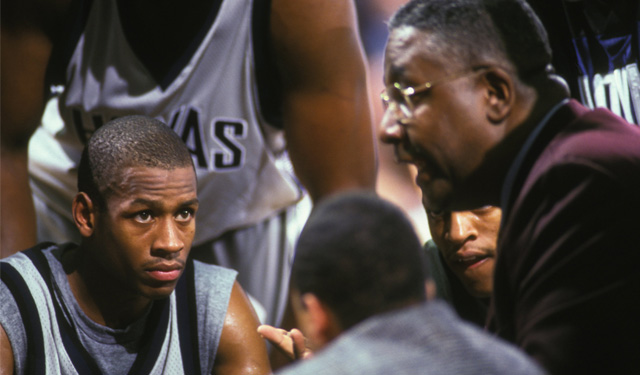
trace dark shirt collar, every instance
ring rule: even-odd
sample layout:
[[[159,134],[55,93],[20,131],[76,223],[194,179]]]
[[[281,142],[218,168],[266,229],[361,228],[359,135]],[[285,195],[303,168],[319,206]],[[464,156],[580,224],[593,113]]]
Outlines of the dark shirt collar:
[[[529,134],[508,170],[507,174],[504,181],[501,193],[500,206],[503,212],[503,220],[505,216],[504,213],[508,212],[510,201],[515,184],[517,175],[521,170],[525,159],[534,143],[542,131],[546,127],[550,120],[562,106],[566,105],[570,100],[567,98],[559,102],[550,110]]]

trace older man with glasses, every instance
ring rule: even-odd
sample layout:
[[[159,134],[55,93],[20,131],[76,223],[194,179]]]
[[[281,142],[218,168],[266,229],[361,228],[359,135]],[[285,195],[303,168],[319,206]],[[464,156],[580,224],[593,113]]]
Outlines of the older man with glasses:
[[[385,59],[383,100],[387,106],[380,133],[381,139],[394,147],[398,161],[414,164],[418,170],[416,181],[422,191],[425,203],[435,213],[451,210],[466,210],[489,205],[501,206],[503,214],[495,273],[491,328],[502,337],[519,345],[552,373],[562,374],[611,373],[637,373],[637,355],[640,351],[640,274],[637,270],[640,254],[634,235],[640,220],[628,214],[640,211],[640,129],[605,109],[590,110],[570,99],[566,83],[553,73],[551,53],[545,30],[526,2],[515,0],[414,0],[405,5],[392,17]]]

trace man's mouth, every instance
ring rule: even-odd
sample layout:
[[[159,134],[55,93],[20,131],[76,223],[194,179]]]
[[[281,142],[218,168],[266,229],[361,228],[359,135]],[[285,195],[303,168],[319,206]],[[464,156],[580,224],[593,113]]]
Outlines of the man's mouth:
[[[145,271],[155,280],[168,282],[177,280],[180,276],[181,272],[184,267],[182,264],[175,262],[177,263],[163,263],[153,266]]]
[[[153,278],[159,281],[173,281],[179,278],[181,272],[180,270],[164,271],[160,271],[154,270],[156,271],[148,271],[148,272],[151,276]]]
[[[394,153],[395,161],[398,163],[403,163],[413,164],[415,159],[415,158],[408,150],[404,145],[396,145],[394,148]]]
[[[397,145],[395,151],[396,162],[414,165],[417,169],[416,184],[425,183],[431,180],[438,170],[436,161],[429,153],[416,146],[411,146],[407,147],[402,145]]]
[[[474,257],[462,258],[458,260],[457,259],[457,264],[459,264],[464,267],[469,269],[478,267],[489,259],[486,257],[472,256]]]
[[[450,261],[454,266],[466,269],[471,269],[479,267],[486,262],[490,258],[485,254],[476,253],[472,252],[464,254],[457,253],[450,257]]]

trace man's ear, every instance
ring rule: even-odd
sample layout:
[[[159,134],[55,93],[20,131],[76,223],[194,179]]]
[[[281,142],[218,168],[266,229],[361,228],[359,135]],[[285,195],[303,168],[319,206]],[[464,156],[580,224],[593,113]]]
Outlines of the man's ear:
[[[487,119],[494,124],[501,124],[509,115],[513,108],[515,97],[515,88],[513,79],[509,73],[500,67],[492,67],[483,73],[483,77],[486,90],[485,92],[487,108],[486,113]]]
[[[72,214],[76,225],[79,230],[82,237],[89,237],[94,233],[95,227],[96,213],[95,215],[96,206],[89,196],[84,192],[79,192],[75,197],[72,203]]]
[[[309,334],[311,340],[316,346],[320,347],[324,346],[340,333],[339,324],[336,320],[335,316],[326,304],[319,300],[317,296],[311,293],[305,293],[300,297],[308,315],[309,328],[308,336]]]

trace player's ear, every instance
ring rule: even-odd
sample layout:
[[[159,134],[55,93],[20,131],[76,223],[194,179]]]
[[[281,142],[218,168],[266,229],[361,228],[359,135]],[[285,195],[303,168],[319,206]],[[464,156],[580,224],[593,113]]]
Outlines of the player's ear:
[[[72,205],[72,213],[74,221],[82,236],[83,237],[90,237],[93,233],[95,229],[96,211],[97,207],[88,195],[84,192],[79,192],[74,198]]]
[[[339,332],[338,325],[340,324],[336,321],[335,316],[328,306],[324,303],[315,295],[311,293],[306,293],[301,296],[302,302],[308,314],[309,324],[309,330],[308,334],[310,339],[316,346],[321,347],[325,345],[335,337]]]
[[[514,82],[510,74],[500,67],[491,67],[482,73],[482,82],[484,86],[486,102],[486,115],[488,120],[493,124],[502,124],[512,111],[515,98],[515,89]]]

